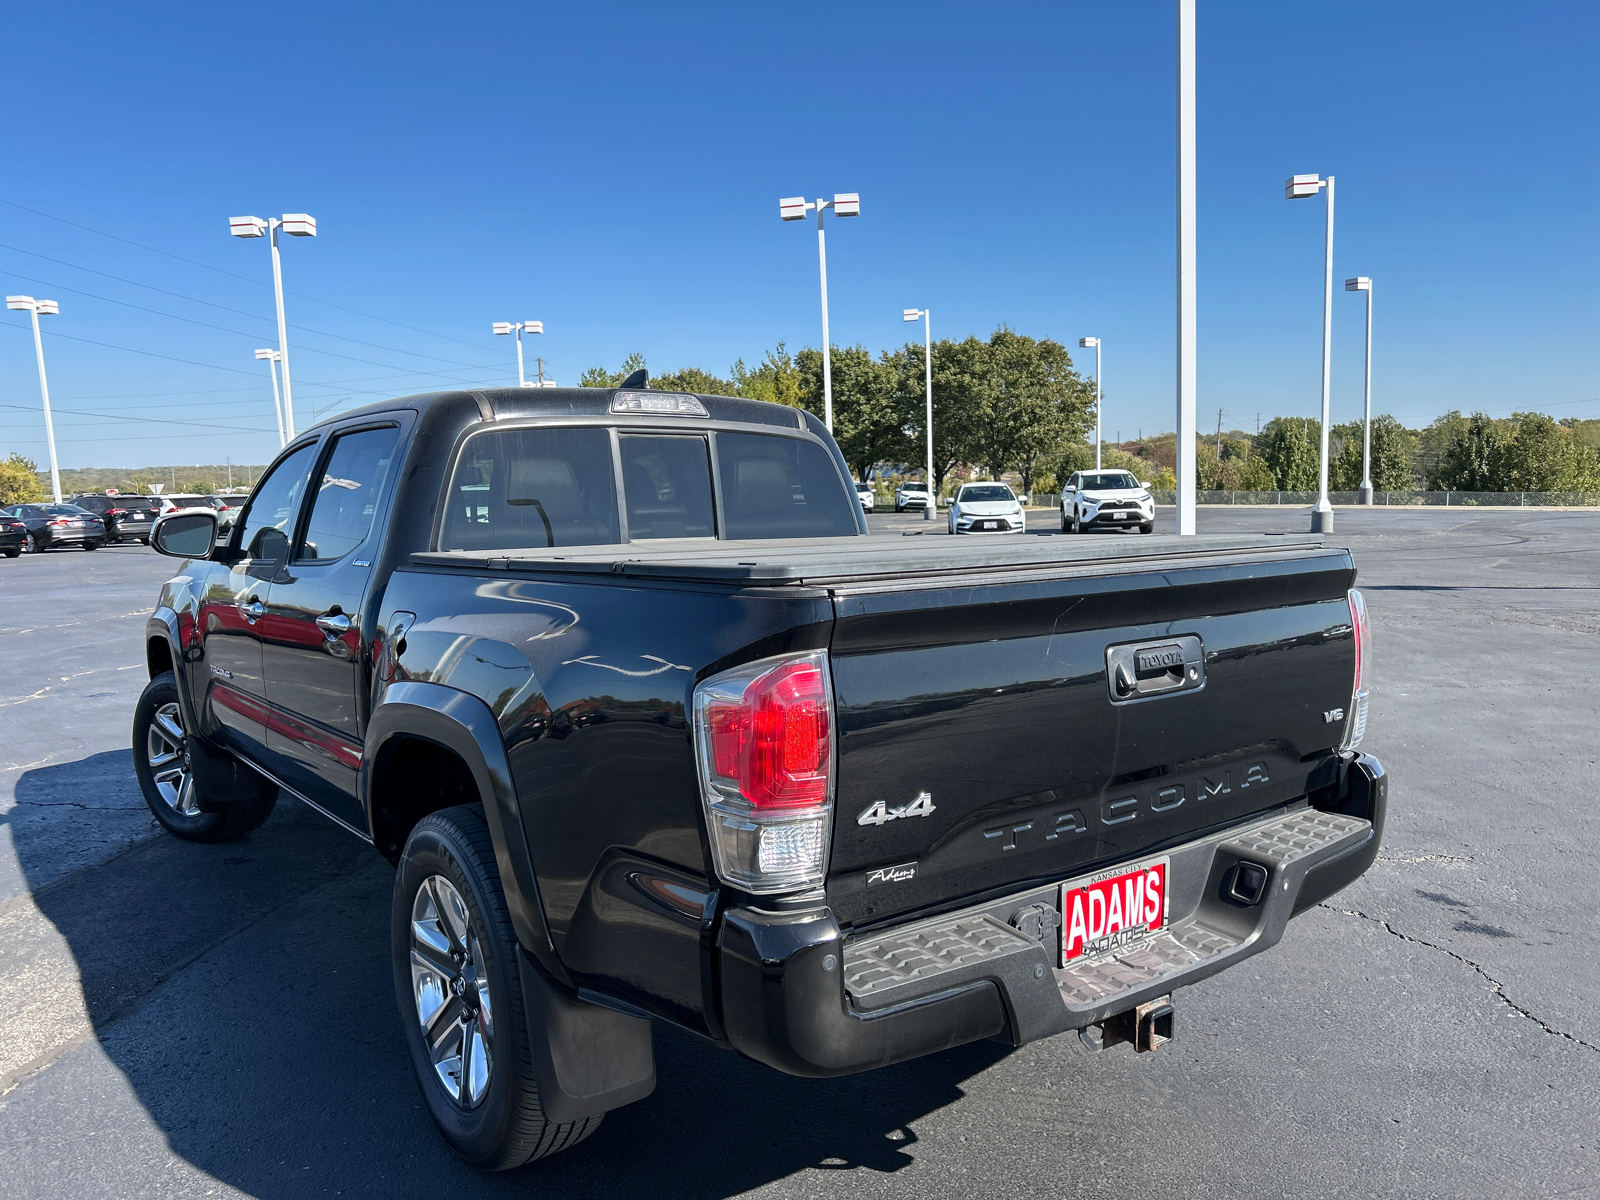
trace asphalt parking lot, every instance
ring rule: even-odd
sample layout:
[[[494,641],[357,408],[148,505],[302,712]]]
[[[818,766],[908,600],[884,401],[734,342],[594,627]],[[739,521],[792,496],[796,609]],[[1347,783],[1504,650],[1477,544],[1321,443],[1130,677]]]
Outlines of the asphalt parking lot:
[[[132,706],[144,681],[142,623],[169,563],[138,545],[0,560],[0,1158],[0,1195],[23,1197],[422,1195],[482,1196],[1237,1197],[1593,1195],[1600,1191],[1600,769],[1600,511],[1381,509],[1339,512],[1337,541],[1353,548],[1375,629],[1375,679],[1367,745],[1393,776],[1386,847],[1370,875],[1294,923],[1281,946],[1178,995],[1178,1041],[1158,1054],[1089,1053],[1070,1034],[1013,1051],[983,1043],[848,1080],[791,1080],[663,1027],[656,1034],[659,1088],[572,1152],[505,1176],[481,1177],[450,1158],[422,1110],[398,1028],[386,949],[390,868],[365,846],[291,800],[246,839],[208,848],[158,836],[136,790],[127,743]],[[1303,530],[1304,509],[1206,509],[1202,532]],[[870,519],[876,533],[943,532],[943,523],[887,513]]]

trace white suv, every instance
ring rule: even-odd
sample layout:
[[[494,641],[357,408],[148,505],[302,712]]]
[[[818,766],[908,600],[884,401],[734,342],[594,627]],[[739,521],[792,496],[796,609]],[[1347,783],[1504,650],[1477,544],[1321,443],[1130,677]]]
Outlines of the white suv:
[[[1118,470],[1097,470],[1076,473],[1068,481],[1061,495],[1061,527],[1063,532],[1078,533],[1094,527],[1138,528],[1141,533],[1150,534],[1154,527],[1154,502],[1148,490],[1150,484],[1137,480],[1130,472]]]
[[[976,482],[962,485],[951,502],[947,527],[951,533],[1025,533],[1026,521],[1022,504],[1008,485],[996,482]]]
[[[930,494],[925,484],[915,481],[907,481],[898,486],[895,496],[895,512],[902,512],[912,509],[921,511],[929,507]]]
[[[873,512],[875,508],[875,494],[872,485],[866,482],[857,482],[855,486],[858,498],[864,511]]]

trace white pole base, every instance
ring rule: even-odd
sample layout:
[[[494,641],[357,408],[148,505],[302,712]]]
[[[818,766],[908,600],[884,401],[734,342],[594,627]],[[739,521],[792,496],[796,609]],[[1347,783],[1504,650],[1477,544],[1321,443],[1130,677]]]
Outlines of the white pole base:
[[[1374,487],[1369,483],[1363,483],[1359,490],[1359,504],[1371,507],[1374,503]]]
[[[1321,510],[1313,510],[1310,531],[1314,533],[1332,533],[1334,528],[1334,512],[1330,509],[1325,511]]]

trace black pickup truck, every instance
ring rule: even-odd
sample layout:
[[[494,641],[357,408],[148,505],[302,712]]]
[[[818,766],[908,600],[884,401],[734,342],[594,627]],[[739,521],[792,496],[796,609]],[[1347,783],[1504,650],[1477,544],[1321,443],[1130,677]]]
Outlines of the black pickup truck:
[[[1360,876],[1376,858],[1388,783],[1378,762],[1358,752],[1366,719],[1366,619],[1349,553],[1298,537],[968,538],[869,535],[844,458],[817,419],[792,407],[632,388],[445,392],[374,405],[316,426],[282,451],[220,546],[213,513],[173,513],[152,534],[157,549],[188,560],[164,587],[146,630],[150,678],[133,724],[136,769],[152,812],[177,837],[213,843],[254,829],[285,791],[366,841],[396,866],[391,949],[402,1027],[430,1112],[450,1145],[481,1168],[508,1168],[572,1145],[655,1086],[651,1022],[665,1021],[794,1076],[854,1073],[986,1038],[1013,1045],[1074,1030],[1090,1045],[1155,1049],[1173,1035],[1172,993],[1275,944],[1291,918]]]

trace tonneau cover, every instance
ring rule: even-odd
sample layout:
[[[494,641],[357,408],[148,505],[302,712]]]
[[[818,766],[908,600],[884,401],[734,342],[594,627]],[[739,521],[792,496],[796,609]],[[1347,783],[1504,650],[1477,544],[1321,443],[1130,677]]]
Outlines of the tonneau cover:
[[[461,568],[734,583],[746,586],[820,585],[929,574],[963,574],[977,570],[1086,565],[1204,556],[1317,550],[1323,543],[1318,535],[1195,535],[958,537],[938,534],[903,536],[884,535],[780,540],[663,541],[601,546],[416,552],[410,558],[417,565]]]

